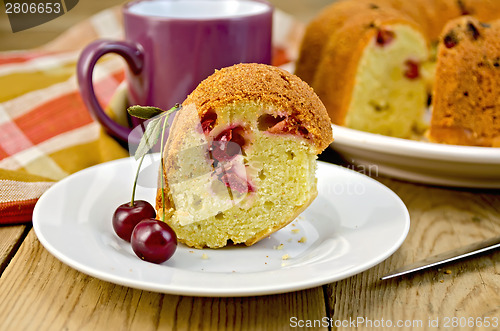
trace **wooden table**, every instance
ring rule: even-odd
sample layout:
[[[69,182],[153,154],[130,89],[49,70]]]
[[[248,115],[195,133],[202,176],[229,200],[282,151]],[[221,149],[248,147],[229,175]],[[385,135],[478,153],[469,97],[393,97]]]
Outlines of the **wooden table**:
[[[163,294],[133,289],[105,282],[81,273],[60,262],[45,250],[29,225],[0,227],[0,330],[155,330],[159,329],[250,330],[286,330],[303,323],[315,325],[314,329],[328,329],[327,325],[346,325],[345,329],[351,329],[355,320],[362,330],[369,326],[409,323],[417,329],[429,329],[429,323],[439,323],[440,327],[461,323],[496,322],[497,328],[484,328],[492,330],[500,328],[500,251],[466,261],[387,281],[379,281],[380,277],[395,268],[444,251],[500,234],[500,193],[431,187],[378,177],[380,181],[395,191],[407,205],[411,216],[411,227],[407,238],[399,250],[384,262],[362,273],[338,282],[307,290],[278,295],[256,297],[212,298],[191,297]]]
[[[383,183],[396,192],[408,207],[411,217],[411,226],[407,239],[396,253],[380,264],[362,273],[338,282],[302,291],[261,297],[205,298],[163,294],[133,289],[105,282],[81,273],[58,261],[41,245],[30,225],[6,226],[0,228],[0,330],[167,330],[171,329],[216,330],[284,330],[303,325],[311,325],[313,329],[352,329],[356,325],[361,329],[386,329],[390,324],[412,325],[414,329],[434,329],[434,325],[443,328],[466,322],[478,329],[500,329],[500,251],[476,258],[420,273],[386,281],[379,281],[380,277],[393,269],[435,254],[500,234],[500,193],[491,191],[440,188],[377,177]],[[307,7],[300,1],[275,1],[290,12],[297,10],[305,20],[327,0],[312,0]],[[13,44],[6,43],[2,38],[2,49],[16,48]],[[488,320],[491,327],[483,328]],[[322,158],[330,159],[330,152]]]

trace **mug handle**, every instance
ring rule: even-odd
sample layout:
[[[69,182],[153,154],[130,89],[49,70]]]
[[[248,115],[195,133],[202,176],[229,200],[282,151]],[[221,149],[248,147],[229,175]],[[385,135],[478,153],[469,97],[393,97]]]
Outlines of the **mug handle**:
[[[107,133],[123,142],[129,142],[138,146],[139,138],[129,136],[133,129],[121,125],[112,120],[105,112],[99,103],[96,97],[92,80],[94,68],[99,58],[108,53],[116,53],[124,58],[133,74],[138,74],[142,71],[144,63],[144,54],[140,45],[126,41],[98,40],[88,45],[82,52],[78,60],[77,67],[77,77],[81,95],[84,102],[88,109],[103,126]]]

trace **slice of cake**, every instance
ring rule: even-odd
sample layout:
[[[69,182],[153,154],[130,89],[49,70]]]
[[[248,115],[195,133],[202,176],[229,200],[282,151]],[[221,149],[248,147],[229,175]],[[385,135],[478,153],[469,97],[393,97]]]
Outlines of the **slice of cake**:
[[[224,247],[230,242],[251,245],[290,223],[313,201],[317,194],[315,173],[317,155],[327,147],[332,140],[330,120],[322,103],[309,86],[294,75],[275,67],[258,64],[241,64],[217,71],[200,84],[184,102],[173,123],[163,157],[164,194],[159,190],[157,198],[158,219],[164,212],[166,221],[175,231],[179,241],[193,247]]]
[[[443,32],[439,47],[434,90],[433,109],[429,138],[433,142],[463,145],[471,145],[500,147],[500,21],[495,21],[488,24],[479,22],[476,18],[469,16],[464,16],[448,23]]]
[[[338,1],[322,9],[314,19],[307,25],[305,33],[301,43],[299,54],[296,65],[295,74],[310,85],[312,84],[326,44],[329,39],[331,34],[340,29],[345,22],[351,17],[366,10],[374,11],[379,9],[377,5],[375,9],[373,5],[364,1]]]

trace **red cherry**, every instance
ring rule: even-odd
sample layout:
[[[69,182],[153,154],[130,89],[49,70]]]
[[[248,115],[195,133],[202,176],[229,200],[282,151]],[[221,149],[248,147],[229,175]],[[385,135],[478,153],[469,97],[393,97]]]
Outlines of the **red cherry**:
[[[138,223],[144,219],[150,218],[154,218],[156,216],[156,212],[152,205],[146,201],[140,200],[135,200],[133,206],[129,203],[131,202],[120,205],[116,210],[113,215],[112,220],[114,230],[119,237],[126,241],[130,242],[132,233],[135,227]]]
[[[177,245],[177,239],[174,231],[164,222],[152,218],[144,220],[137,224],[132,234],[131,243],[133,250],[138,257],[146,261],[159,264],[169,259],[175,252]]]

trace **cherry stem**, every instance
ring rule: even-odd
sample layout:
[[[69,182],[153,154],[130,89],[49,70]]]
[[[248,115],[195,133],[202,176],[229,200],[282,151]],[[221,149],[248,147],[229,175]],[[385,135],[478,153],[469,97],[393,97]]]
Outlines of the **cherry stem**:
[[[143,161],[146,154],[144,154],[141,158],[139,162],[139,164],[137,168],[135,177],[132,192],[132,196],[130,204],[131,207],[134,207],[134,203],[136,187],[138,179],[139,172]]]

